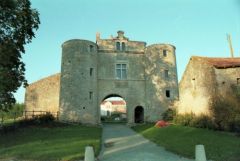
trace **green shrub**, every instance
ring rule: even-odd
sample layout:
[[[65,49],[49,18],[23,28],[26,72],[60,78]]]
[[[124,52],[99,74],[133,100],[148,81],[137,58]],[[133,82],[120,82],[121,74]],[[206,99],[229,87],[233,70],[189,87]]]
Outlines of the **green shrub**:
[[[222,130],[227,131],[236,132],[240,134],[240,99],[239,90],[240,88],[235,86],[231,86],[231,88],[227,91],[226,92],[224,97],[223,97],[219,95],[213,97],[210,106],[209,111],[210,109],[210,114],[209,116],[203,115],[197,116],[193,114],[185,114],[183,115],[177,114],[174,119],[174,122],[181,125],[188,126],[218,130]]]
[[[236,132],[240,133],[240,113],[235,113],[235,116],[231,117],[233,118],[229,120],[227,128],[229,131]]]
[[[6,111],[2,111],[1,109],[0,114],[1,119],[3,117],[4,120],[11,119],[15,119],[22,116],[23,115],[24,107],[25,109],[24,104],[17,103],[13,105],[12,104],[11,108]]]
[[[50,113],[47,113],[43,115],[38,115],[34,116],[31,118],[19,121],[18,124],[18,125],[22,127],[27,126],[31,126],[44,125],[48,125],[54,122],[55,120],[54,116]]]
[[[190,126],[200,128],[215,129],[216,129],[216,126],[213,120],[213,119],[206,115],[202,115],[198,116],[195,116],[192,121],[191,120]]]
[[[238,100],[234,95],[230,95],[232,96],[227,98],[215,97],[214,100],[210,106],[210,116],[204,115],[197,116],[191,113],[192,114],[177,114],[174,118],[174,123],[186,126],[190,126],[200,128],[205,128],[217,130],[222,130],[227,131],[236,132],[240,134],[240,104]]]
[[[174,119],[173,118],[174,123],[179,124],[184,126],[188,126],[192,125],[193,117],[194,119],[194,114],[190,113],[191,114],[187,114],[181,115],[182,114],[177,114]]]
[[[37,115],[33,117],[28,119],[20,120],[11,124],[9,124],[3,125],[3,126],[0,130],[0,134],[1,132],[5,133],[9,133],[14,132],[14,131],[20,129],[18,128],[22,128],[30,126],[35,126],[53,127],[58,126],[59,123],[55,122],[55,120],[54,116],[50,113],[47,113],[43,115]]]
[[[174,119],[174,123],[179,124],[185,126],[189,126],[194,127],[201,128],[216,129],[216,126],[213,120],[213,119],[206,115],[202,115],[196,116],[195,114],[191,113],[189,114],[177,114],[175,118]]]
[[[41,124],[47,124],[53,122],[55,119],[53,115],[50,113],[48,112],[44,115],[39,115],[37,119],[38,119]]]
[[[174,117],[176,117],[176,109],[168,108],[162,115],[163,120],[166,121],[173,121]]]
[[[216,125],[216,127],[218,130],[222,130],[236,132],[240,132],[240,109],[239,104],[234,97],[235,96],[231,96],[231,97],[223,99],[224,98],[219,97],[218,96],[212,104],[210,109]]]
[[[12,118],[17,117],[17,118],[22,116],[23,114],[23,113],[25,106],[23,103],[16,103],[15,106],[14,104],[12,109],[11,110],[12,115],[13,113]]]

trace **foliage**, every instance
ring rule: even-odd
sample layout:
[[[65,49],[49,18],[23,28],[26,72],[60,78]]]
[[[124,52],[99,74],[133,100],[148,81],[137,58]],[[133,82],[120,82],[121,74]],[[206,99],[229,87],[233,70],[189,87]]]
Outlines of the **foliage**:
[[[40,115],[35,119],[39,120],[40,123],[47,124],[52,122],[56,119],[54,117],[51,113],[47,113],[44,115]]]
[[[15,119],[22,116],[23,114],[24,108],[24,104],[19,103],[15,103],[17,104],[12,105],[10,109],[7,110],[9,111],[0,111],[0,117],[3,117],[3,119]]]
[[[185,126],[189,126],[194,127],[201,128],[216,129],[216,126],[212,118],[206,115],[202,115],[196,116],[196,115],[192,113],[187,113],[189,114],[177,114],[174,119],[174,123]]]
[[[0,132],[5,133],[10,133],[20,129],[20,128],[24,128],[32,126],[39,127],[55,127],[57,125],[58,127],[58,123],[54,121],[56,120],[55,119],[53,115],[49,113],[47,113],[43,115],[38,115],[34,116],[31,118],[27,119],[23,119],[3,124],[2,129],[1,127]]]
[[[153,124],[147,125],[141,125],[133,127],[134,130],[141,134],[148,139],[163,147],[167,150],[189,158],[194,158],[195,152],[195,145],[199,144],[203,144],[205,147],[207,158],[208,160],[225,161],[239,161],[240,155],[240,141],[239,137],[233,135],[233,134],[225,132],[215,131],[210,130],[206,129],[196,128],[177,125],[174,125],[163,128],[155,128]]]
[[[214,119],[214,121],[216,124],[216,128],[219,130],[233,131],[238,132],[240,133],[240,103],[235,100],[239,100],[238,99],[234,99],[234,95],[226,99],[220,98],[215,99],[211,106],[211,112]]]
[[[57,123],[59,124],[59,126],[50,128],[36,126],[32,126],[25,128],[21,128],[16,132],[4,134],[0,134],[0,160],[39,160],[43,161],[58,160],[79,160],[83,159],[84,154],[85,146],[90,145],[94,147],[96,154],[99,154],[100,148],[101,128],[97,127],[88,127],[76,125],[69,125]]]
[[[209,116],[205,115],[196,115],[192,113],[188,114],[177,114],[174,118],[174,122],[181,125],[195,127],[201,128],[205,128],[217,130],[222,130],[227,131],[236,132],[240,134],[240,104],[237,93],[229,93],[228,95],[231,97],[227,97],[215,96],[213,100],[214,100],[210,105],[210,114]]]
[[[25,105],[22,103],[17,103],[15,104],[14,104],[11,110],[11,113],[15,113],[16,118],[17,117],[21,117],[23,114],[24,108],[25,110]]]
[[[47,124],[47,126],[54,122],[55,120],[54,116],[50,113],[45,113],[47,114],[40,115],[36,115],[31,118],[22,120],[21,119],[18,123],[17,121],[18,126],[22,127],[31,126],[29,125],[33,126],[36,126],[41,125],[46,126]]]
[[[174,108],[175,109],[171,108],[169,108],[162,114],[163,120],[168,121],[172,121],[176,115],[176,109]]]
[[[187,114],[182,115],[178,114],[176,115],[173,121],[175,122],[173,123],[179,124],[184,126],[188,126],[192,125],[193,117],[194,119],[194,114],[193,113],[189,113]]]
[[[216,129],[216,126],[213,120],[213,119],[206,115],[198,115],[200,116],[195,116],[191,122],[190,121],[190,126],[200,128],[215,129]]]
[[[27,85],[27,83],[24,77],[25,68],[25,64],[21,61],[21,54],[25,52],[24,47],[25,44],[30,43],[32,38],[35,37],[34,30],[38,29],[39,22],[39,14],[35,9],[31,9],[31,4],[29,0],[1,0],[0,3],[0,64],[0,110],[7,110],[11,105],[15,103],[15,99],[13,94],[22,84]]]

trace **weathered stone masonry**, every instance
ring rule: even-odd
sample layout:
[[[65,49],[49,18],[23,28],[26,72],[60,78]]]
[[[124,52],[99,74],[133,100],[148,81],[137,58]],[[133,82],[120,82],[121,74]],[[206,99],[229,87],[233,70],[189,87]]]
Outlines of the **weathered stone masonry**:
[[[221,101],[229,101],[233,103],[236,102],[240,107],[240,58],[215,58],[192,56],[187,66],[180,83],[179,86],[180,100],[177,105],[177,109],[180,114],[191,113],[198,115],[204,114],[205,115],[212,115],[210,110],[212,103],[221,99]]]
[[[36,112],[37,111],[44,111],[54,113],[54,116],[59,110],[59,102],[60,82],[60,74],[56,74],[51,76],[50,76],[40,80],[36,82],[31,84],[26,88],[25,103],[26,107],[25,110],[28,111],[36,111],[35,112],[36,115],[37,114],[40,112]]]
[[[167,44],[154,44],[147,47],[145,42],[137,41],[131,41],[124,36],[124,32],[119,31],[117,37],[113,37],[109,39],[101,39],[98,33],[96,37],[96,43],[86,40],[77,39],[66,41],[62,46],[62,63],[61,68],[59,109],[60,111],[60,120],[81,122],[83,123],[100,124],[100,103],[106,98],[111,95],[121,96],[125,99],[127,106],[127,115],[128,123],[134,123],[134,114],[136,106],[142,106],[144,110],[144,121],[155,121],[161,118],[161,113],[173,104],[174,100],[178,99],[178,89],[176,65],[175,50],[174,46]],[[29,91],[27,90],[27,96]]]

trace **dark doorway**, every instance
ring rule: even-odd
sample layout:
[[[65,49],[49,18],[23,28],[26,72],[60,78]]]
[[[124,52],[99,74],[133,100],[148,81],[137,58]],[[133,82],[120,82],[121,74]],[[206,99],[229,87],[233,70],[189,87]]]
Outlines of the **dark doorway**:
[[[137,106],[135,109],[135,123],[143,123],[144,121],[144,110],[142,106]]]

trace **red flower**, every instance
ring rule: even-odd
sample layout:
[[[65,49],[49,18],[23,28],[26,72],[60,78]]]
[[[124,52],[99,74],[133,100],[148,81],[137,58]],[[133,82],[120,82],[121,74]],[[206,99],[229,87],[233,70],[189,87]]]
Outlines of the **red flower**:
[[[169,124],[169,123],[163,120],[159,120],[161,121],[157,121],[157,124],[156,122],[155,127],[160,127],[158,128],[163,127],[170,125]]]

